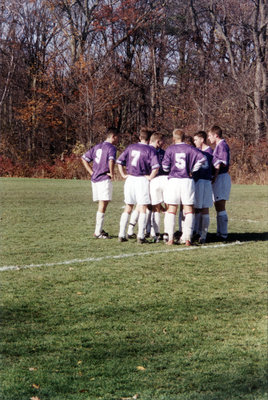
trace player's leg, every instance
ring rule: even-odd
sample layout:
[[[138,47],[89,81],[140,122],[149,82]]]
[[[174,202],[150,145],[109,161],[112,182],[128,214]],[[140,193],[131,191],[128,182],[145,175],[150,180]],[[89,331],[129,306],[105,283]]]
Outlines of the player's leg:
[[[94,232],[95,237],[99,237],[102,235],[107,237],[108,236],[106,232],[103,231],[103,226],[105,213],[109,202],[108,200],[100,200],[98,204],[98,209],[96,215],[95,234]]]
[[[199,239],[199,243],[203,245],[206,241],[209,225],[210,223],[209,208],[203,208],[201,211],[201,235]]]
[[[198,236],[196,237],[200,237],[201,235],[201,226],[202,222],[201,221],[202,217],[201,210],[199,209],[195,209],[195,219],[194,230],[193,234]]]
[[[152,226],[152,206],[150,205],[148,205],[146,211],[146,229],[145,227],[146,232],[145,237],[150,237]]]
[[[180,210],[178,214],[178,229],[180,234],[182,234],[183,230],[183,227],[185,219],[183,211],[183,207],[181,203],[180,208]]]
[[[138,242],[143,242],[145,238],[145,232],[147,221],[147,209],[148,211],[147,205],[139,205],[139,210],[140,210],[138,222],[138,231],[137,238]]]
[[[157,177],[153,179],[150,183],[150,194],[152,207],[151,226],[151,235],[156,243],[157,240],[158,242],[158,238],[160,234],[160,216],[161,204],[163,200],[163,191],[162,187],[163,185],[163,181],[162,176],[157,176]]]
[[[186,245],[190,245],[192,239],[194,227],[194,221],[195,217],[194,210],[195,188],[195,184],[193,180],[191,179],[182,179],[181,182],[182,194],[182,198],[183,210],[185,218],[183,231],[183,235],[182,235]]]
[[[160,225],[161,217],[160,219],[161,213],[161,203],[160,203],[153,206],[152,221],[152,226],[154,230],[154,241],[157,242],[159,241],[160,235]]]
[[[217,236],[223,239],[226,239],[228,235],[228,217],[226,209],[226,202],[229,198],[231,187],[231,179],[228,173],[219,174],[215,182],[212,187],[213,187],[213,195],[214,203],[217,215]]]
[[[217,234],[220,238],[225,239],[227,238],[228,234],[228,216],[226,210],[226,200],[218,200],[220,201],[215,201],[215,207],[217,215]]]
[[[120,219],[119,229],[119,233],[118,238],[120,242],[127,241],[126,236],[126,230],[129,217],[133,209],[134,204],[136,203],[135,199],[135,195],[133,191],[134,182],[133,177],[129,176],[126,180],[124,186],[124,200],[126,205]]]
[[[203,207],[204,187],[204,180],[200,179],[195,182],[195,196],[194,200],[195,214],[194,234],[198,239],[201,235],[201,221],[202,217],[201,210]]]
[[[165,232],[168,236],[168,240],[166,244],[168,245],[172,245],[174,242],[174,234],[176,217],[178,206],[177,204],[170,204],[169,203],[167,212],[165,213],[164,224],[164,230]]]
[[[139,208],[137,205],[134,210],[133,208],[132,214],[131,212],[128,228],[127,235],[128,238],[136,238],[136,234],[134,234],[134,229],[138,221],[139,215]]]
[[[96,215],[96,219],[94,237],[103,239],[110,237],[103,229],[104,219],[106,210],[109,203],[112,199],[112,182],[109,180],[104,180],[106,181],[92,183],[93,201],[98,201],[98,209]]]
[[[186,245],[190,245],[192,240],[194,225],[194,220],[195,216],[194,211],[194,206],[192,205],[183,205],[183,207],[185,218],[183,234],[183,236]]]
[[[150,196],[150,192],[149,183],[148,179],[144,176],[140,177],[136,177],[134,186],[135,194],[136,199],[139,206],[139,212],[138,227],[137,242],[140,243],[145,243],[145,232],[147,220],[147,214],[148,204],[149,206],[151,201]]]
[[[163,240],[169,245],[173,244],[174,240],[174,233],[176,220],[176,216],[178,207],[181,203],[181,187],[180,183],[181,179],[172,178],[167,181],[166,188],[164,192],[164,200],[168,207],[164,219],[164,233]]]
[[[200,244],[204,244],[206,241],[209,225],[210,223],[209,208],[213,206],[212,190],[212,186],[210,181],[208,180],[201,180],[202,186],[203,187],[201,201],[200,203],[201,207],[201,229],[199,241]]]
[[[126,204],[125,208],[122,214],[121,215],[120,222],[119,233],[118,238],[120,242],[122,242],[127,241],[126,236],[126,230],[129,217],[133,209],[134,204]]]

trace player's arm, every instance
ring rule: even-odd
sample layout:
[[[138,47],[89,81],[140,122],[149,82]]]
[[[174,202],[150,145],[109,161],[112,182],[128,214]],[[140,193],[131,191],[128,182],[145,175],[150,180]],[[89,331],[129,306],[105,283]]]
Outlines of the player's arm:
[[[159,171],[160,166],[157,153],[155,152],[152,158],[151,163],[151,171],[150,175],[146,175],[146,178],[150,181],[157,176],[157,175]]]
[[[207,160],[206,156],[205,156],[200,157],[199,155],[199,160],[198,158],[192,167],[191,172],[190,170],[191,174],[192,175],[198,171],[199,171],[202,166],[207,162]]]
[[[212,179],[212,183],[216,183],[215,182],[219,174],[220,170],[221,163],[220,163],[215,166],[214,167],[214,175]]]
[[[119,172],[123,179],[126,179],[128,176],[128,174],[126,174],[124,169],[123,165],[119,164],[118,165]]]
[[[214,175],[212,179],[212,183],[214,183],[216,180],[220,172],[221,168],[221,166],[226,166],[227,164],[227,159],[226,154],[220,154],[213,157]]]
[[[115,163],[114,159],[110,159],[109,162],[109,173],[106,175],[110,176],[113,180],[114,177],[114,173]]]
[[[146,175],[146,178],[150,181],[157,176],[159,169],[160,168],[156,168],[152,170],[150,175],[148,175],[150,176]]]
[[[82,157],[81,159],[84,166],[87,171],[90,175],[91,177],[93,173],[93,170],[91,166],[88,161],[87,161]]]

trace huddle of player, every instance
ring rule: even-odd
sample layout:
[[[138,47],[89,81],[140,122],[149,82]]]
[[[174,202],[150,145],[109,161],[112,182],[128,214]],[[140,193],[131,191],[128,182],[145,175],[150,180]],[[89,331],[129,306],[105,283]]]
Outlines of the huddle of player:
[[[82,156],[82,161],[91,178],[92,185],[93,201],[98,201],[98,206],[94,236],[99,239],[109,238],[108,234],[103,230],[104,216],[108,204],[112,199],[112,179],[114,175],[115,164],[117,164],[120,174],[125,181],[124,186],[124,195],[125,207],[120,219],[118,239],[122,243],[136,237],[138,243],[147,243],[146,236],[151,234],[154,242],[159,242],[162,237],[167,245],[173,245],[178,239],[181,244],[191,245],[194,233],[199,240],[199,244],[205,244],[210,221],[209,209],[214,203],[217,214],[217,236],[224,241],[228,235],[228,218],[225,206],[230,194],[231,180],[228,172],[230,159],[230,153],[228,145],[222,137],[222,129],[215,125],[208,132],[200,131],[194,134],[193,138],[185,135],[184,131],[176,128],[173,132],[173,144],[163,150],[163,136],[159,133],[145,127],[140,130],[138,143],[130,144],[117,159],[116,156],[116,144],[118,140],[118,134],[115,128],[108,128],[105,141],[93,147]],[[164,236],[160,235],[160,217],[163,210],[165,211],[164,218]],[[180,237],[175,233],[175,226],[178,218]],[[207,139],[216,146],[214,151],[207,145]],[[137,221],[138,231],[136,236],[133,229]]]

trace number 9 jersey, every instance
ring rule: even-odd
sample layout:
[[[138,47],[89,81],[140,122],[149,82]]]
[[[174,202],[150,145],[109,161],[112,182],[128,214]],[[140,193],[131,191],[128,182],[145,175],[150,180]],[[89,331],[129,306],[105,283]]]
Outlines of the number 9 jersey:
[[[105,141],[105,142],[96,145],[86,152],[82,157],[85,160],[89,163],[93,161],[93,174],[91,178],[91,182],[100,182],[109,179],[111,179],[109,175],[106,175],[110,172],[109,167],[109,161],[111,160],[116,161],[116,147],[110,143]]]

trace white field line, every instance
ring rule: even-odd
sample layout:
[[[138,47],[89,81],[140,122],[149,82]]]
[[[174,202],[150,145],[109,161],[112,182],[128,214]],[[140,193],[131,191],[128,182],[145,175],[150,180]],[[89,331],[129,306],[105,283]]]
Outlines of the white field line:
[[[262,221],[247,219],[235,219],[229,218],[229,221],[238,221],[242,222],[255,223],[259,223]]]
[[[186,251],[203,250],[209,250],[215,248],[221,248],[245,244],[250,242],[243,242],[237,241],[231,243],[223,244],[219,244],[204,246],[195,246],[179,248],[171,248],[164,250],[149,251],[136,253],[128,253],[116,255],[107,256],[99,257],[93,257],[82,259],[75,259],[50,263],[37,264],[21,265],[9,265],[0,267],[0,272],[14,270],[28,269],[33,268],[50,267],[62,265],[70,265],[74,264],[92,262],[96,262],[106,260],[112,260],[128,258],[140,256],[169,253]]]

